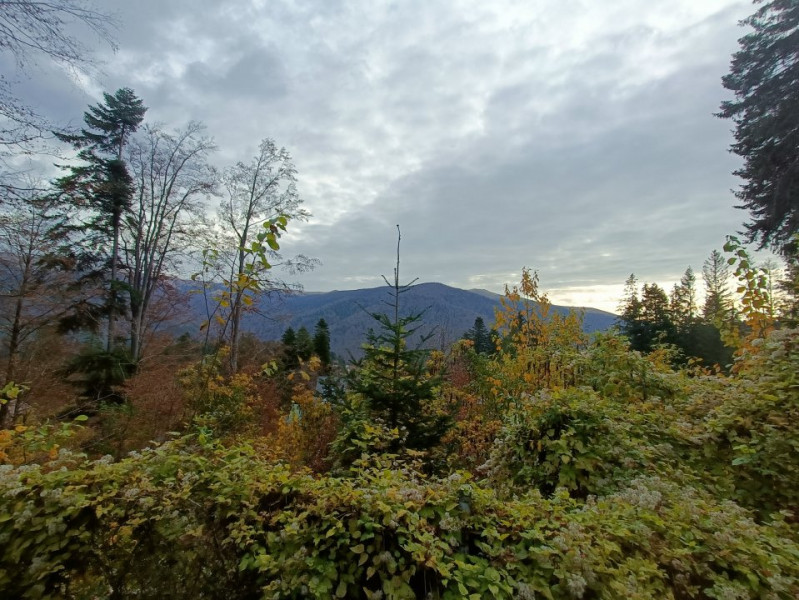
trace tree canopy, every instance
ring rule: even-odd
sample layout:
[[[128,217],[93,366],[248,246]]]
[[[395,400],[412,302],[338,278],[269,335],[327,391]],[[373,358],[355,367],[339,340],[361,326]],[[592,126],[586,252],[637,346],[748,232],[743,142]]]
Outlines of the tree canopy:
[[[730,149],[744,159],[744,166],[734,173],[745,180],[736,194],[741,203],[740,207],[749,210],[752,219],[745,225],[750,241],[759,241],[760,245],[780,248],[789,244],[793,234],[799,230],[799,4],[794,0],[775,0],[764,5],[741,23],[754,29],[739,40],[740,50],[733,55],[730,72],[723,79],[723,86],[735,93],[735,99],[723,102],[719,116],[735,121],[735,140]]]

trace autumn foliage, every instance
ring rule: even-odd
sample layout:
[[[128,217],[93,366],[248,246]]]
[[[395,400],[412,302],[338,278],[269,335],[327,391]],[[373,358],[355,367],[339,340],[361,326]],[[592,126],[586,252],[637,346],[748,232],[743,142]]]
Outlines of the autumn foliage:
[[[317,357],[287,361],[279,347],[252,348],[264,362],[242,362],[243,371],[229,374],[226,348],[200,356],[183,342],[168,350],[174,358],[135,376],[125,389],[131,404],[127,413],[104,413],[57,425],[19,425],[0,434],[0,590],[9,597],[284,598],[301,597],[428,598],[795,598],[799,592],[799,475],[794,458],[799,438],[797,385],[799,330],[775,326],[742,344],[732,376],[690,366],[677,368],[667,347],[645,354],[630,350],[627,341],[612,332],[585,337],[578,315],[554,313],[533,272],[525,270],[519,287],[509,289],[497,314],[497,352],[477,353],[471,340],[458,342],[447,352],[430,352],[415,372],[424,384],[426,413],[446,416],[451,427],[433,446],[408,446],[407,428],[389,423],[368,404],[372,387],[390,379],[390,371],[367,361],[360,366],[369,386],[348,387],[353,375],[326,371]],[[146,373],[172,383],[148,388]]]

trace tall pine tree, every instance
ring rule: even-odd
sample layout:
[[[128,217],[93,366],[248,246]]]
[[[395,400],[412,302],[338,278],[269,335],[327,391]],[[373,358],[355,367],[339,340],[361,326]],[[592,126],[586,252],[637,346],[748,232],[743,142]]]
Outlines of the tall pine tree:
[[[330,335],[328,326],[324,318],[320,318],[315,327],[313,343],[314,354],[319,358],[323,368],[326,370],[329,368],[331,362]]]
[[[410,449],[419,450],[427,449],[437,444],[450,425],[449,418],[445,415],[434,414],[430,409],[440,380],[429,372],[427,364],[429,351],[421,347],[409,348],[409,338],[421,328],[422,313],[412,313],[401,317],[401,296],[412,288],[414,281],[401,286],[399,276],[399,252],[401,237],[398,226],[397,259],[393,281],[384,280],[389,287],[391,314],[379,313],[370,313],[378,325],[378,331],[370,330],[363,348],[364,357],[351,372],[348,389],[361,395],[368,404],[368,408],[373,417],[381,418],[390,429],[404,430],[404,446]]]
[[[122,285],[118,277],[120,232],[123,218],[129,209],[134,191],[133,182],[124,158],[124,152],[131,136],[140,125],[147,109],[131,89],[123,88],[112,94],[104,94],[104,103],[89,107],[84,116],[85,127],[77,134],[56,134],[59,139],[70,144],[77,152],[78,164],[64,168],[69,173],[55,181],[66,211],[76,211],[81,218],[76,222],[63,224],[55,234],[64,242],[55,263],[73,270],[75,285],[83,291],[62,323],[62,329],[99,331],[102,320],[107,322],[105,341],[98,347],[89,348],[74,358],[65,368],[65,375],[79,378],[74,383],[81,388],[84,399],[95,404],[106,402],[121,402],[125,399],[115,390],[135,369],[126,349],[115,346],[115,320],[126,311],[120,293]]]
[[[476,317],[474,323],[473,327],[464,334],[464,338],[473,342],[474,346],[474,351],[479,354],[492,354],[496,349],[496,345],[492,337],[491,333],[486,326],[482,317]]]
[[[705,286],[705,300],[702,311],[702,317],[707,323],[719,325],[727,319],[732,308],[732,304],[727,285],[729,277],[729,271],[726,260],[718,250],[713,250],[703,266],[702,273]]]
[[[735,121],[735,141],[730,149],[744,159],[744,165],[736,172],[744,181],[736,195],[741,202],[740,208],[748,209],[752,219],[746,224],[749,241],[758,240],[761,246],[769,245],[789,252],[793,235],[799,232],[799,3],[795,0],[773,0],[764,4],[742,24],[752,27],[752,31],[739,39],[740,49],[733,56],[730,73],[723,78],[723,86],[735,94],[735,100],[722,102],[720,116]]]
[[[116,316],[122,311],[119,300],[120,284],[118,280],[120,230],[123,216],[129,208],[133,194],[133,182],[123,157],[126,145],[143,120],[146,109],[130,88],[121,88],[113,95],[104,93],[104,103],[89,107],[84,116],[85,128],[78,134],[56,134],[59,139],[72,145],[81,164],[66,167],[68,174],[56,181],[57,186],[68,203],[85,211],[89,217],[82,226],[73,226],[71,233],[78,233],[79,252],[81,259],[76,264],[86,266],[91,264],[95,267],[82,274],[102,278],[106,281],[105,302],[90,317],[102,312],[107,319],[106,352],[111,352],[114,344]],[[71,327],[75,328],[96,325],[76,317],[74,313]]]

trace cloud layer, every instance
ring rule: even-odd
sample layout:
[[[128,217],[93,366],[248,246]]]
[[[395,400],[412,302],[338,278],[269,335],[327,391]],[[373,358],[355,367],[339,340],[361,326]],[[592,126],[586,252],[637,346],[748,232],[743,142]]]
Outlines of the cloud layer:
[[[599,3],[586,0],[476,2],[260,1],[230,3],[190,0],[107,2],[120,18],[119,53],[107,56],[103,75],[86,82],[87,97],[68,92],[62,105],[44,107],[59,118],[76,120],[101,91],[131,86],[150,108],[148,118],[179,126],[192,118],[204,121],[220,147],[219,164],[248,159],[265,135],[292,151],[299,174],[299,188],[314,218],[295,227],[285,242],[286,250],[319,257],[324,265],[301,279],[308,290],[330,290],[379,285],[381,273],[392,272],[396,223],[403,231],[402,271],[411,278],[500,291],[504,283],[513,283],[524,264],[536,269],[555,300],[613,308],[625,279],[633,270],[641,279],[666,283],[677,280],[689,263],[699,272],[703,259],[741,226],[746,214],[733,208],[736,158],[728,153],[731,124],[713,116],[725,94],[720,83],[742,31],[736,23],[754,9],[746,2],[727,0],[615,0]],[[46,103],[46,84],[33,91]]]

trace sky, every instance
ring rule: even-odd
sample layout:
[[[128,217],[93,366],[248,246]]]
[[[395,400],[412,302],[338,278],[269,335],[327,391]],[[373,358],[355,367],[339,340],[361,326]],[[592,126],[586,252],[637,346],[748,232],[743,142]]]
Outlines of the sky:
[[[222,2],[209,0],[110,0],[97,4],[115,15],[117,51],[86,38],[102,68],[75,79],[45,65],[30,70],[17,82],[25,101],[57,122],[79,125],[86,107],[101,100],[102,92],[130,86],[149,108],[146,120],[175,128],[195,119],[204,122],[219,147],[213,162],[221,166],[251,159],[264,136],[289,149],[298,172],[298,189],[312,217],[305,223],[291,223],[281,245],[287,254],[306,254],[322,261],[314,271],[295,277],[309,292],[375,287],[394,271],[397,223],[402,231],[401,278],[496,291],[519,281],[522,267],[539,270],[541,286],[555,303],[615,310],[630,272],[670,289],[689,265],[699,274],[707,255],[740,229],[748,214],[734,207],[740,159],[729,152],[733,124],[713,116],[729,94],[720,83],[744,30],[737,23],[755,9],[750,2],[730,0],[577,0],[473,1],[287,0]]]

